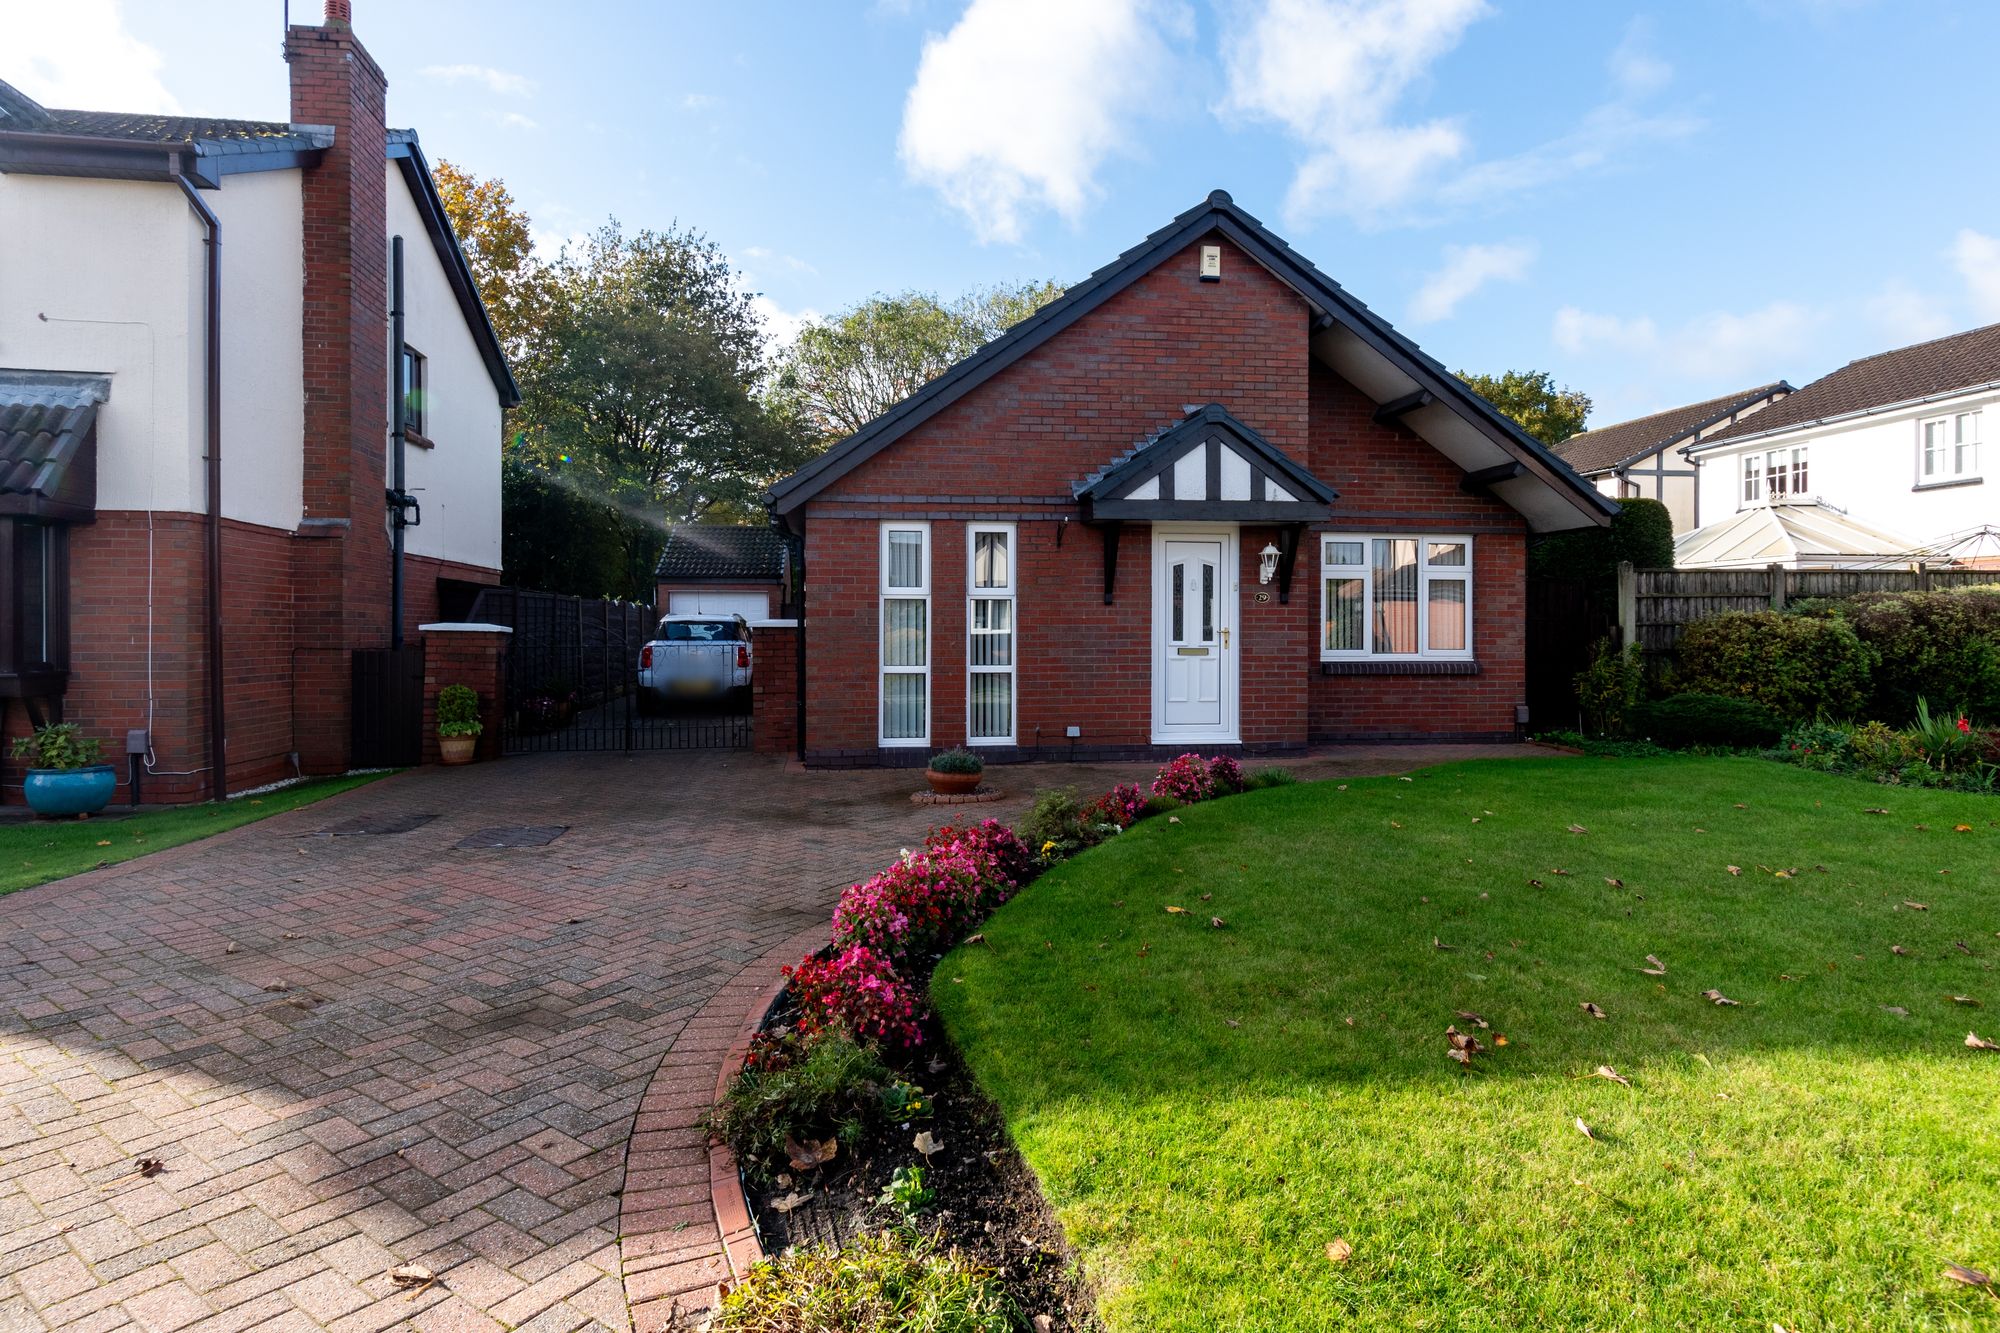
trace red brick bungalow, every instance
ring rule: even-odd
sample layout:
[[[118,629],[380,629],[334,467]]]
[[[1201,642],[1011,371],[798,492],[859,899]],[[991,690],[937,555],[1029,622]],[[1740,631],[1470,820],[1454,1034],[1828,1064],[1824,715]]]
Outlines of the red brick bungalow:
[[[772,512],[803,544],[804,758],[823,766],[916,763],[936,749],[964,742],[990,759],[1144,757],[1190,750],[1276,753],[1332,741],[1510,739],[1523,722],[1525,553],[1529,535],[1607,523],[1616,506],[1220,191],[771,490]]]

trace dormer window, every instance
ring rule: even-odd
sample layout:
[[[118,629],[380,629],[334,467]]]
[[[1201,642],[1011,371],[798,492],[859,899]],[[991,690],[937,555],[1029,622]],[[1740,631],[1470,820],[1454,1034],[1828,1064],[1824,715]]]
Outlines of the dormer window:
[[[1976,479],[1980,476],[1978,459],[1980,412],[1963,412],[1925,420],[1920,423],[1919,485],[1945,484]]]

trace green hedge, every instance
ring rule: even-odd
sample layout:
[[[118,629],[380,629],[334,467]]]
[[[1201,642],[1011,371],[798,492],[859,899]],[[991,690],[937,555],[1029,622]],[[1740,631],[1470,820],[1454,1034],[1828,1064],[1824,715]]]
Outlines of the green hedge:
[[[1659,701],[1637,704],[1631,711],[1628,722],[1633,735],[1670,749],[1683,749],[1697,746],[1760,749],[1777,744],[1785,729],[1777,715],[1760,703],[1750,699],[1688,691]]]
[[[1679,684],[1686,690],[1755,701],[1783,719],[1805,719],[1820,715],[1847,717],[1857,715],[1868,702],[1874,653],[1844,619],[1767,612],[1727,612],[1686,625],[1679,643]]]
[[[1969,591],[1859,595],[1834,608],[1834,614],[1847,623],[1876,658],[1867,706],[1869,716],[1901,726],[1914,716],[1917,698],[1924,696],[1940,707],[1961,708],[1982,722],[2000,721],[2000,593],[1983,588]]]

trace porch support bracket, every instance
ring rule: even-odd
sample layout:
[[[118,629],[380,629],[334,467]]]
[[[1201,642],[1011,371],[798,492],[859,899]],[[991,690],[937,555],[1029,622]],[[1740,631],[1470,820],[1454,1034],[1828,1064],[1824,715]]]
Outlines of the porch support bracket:
[[[1278,564],[1279,602],[1288,605],[1296,559],[1304,524],[1288,524],[1279,529],[1277,544],[1280,552]]]
[[[1467,494],[1481,494],[1487,492],[1493,485],[1525,475],[1526,467],[1516,460],[1493,466],[1466,472],[1460,480],[1460,489]]]
[[[1380,404],[1373,414],[1374,422],[1383,425],[1394,424],[1408,413],[1435,402],[1435,396],[1428,390],[1420,389]]]
[[[1118,556],[1123,523],[1114,519],[1098,524],[1103,541],[1103,604],[1113,605]]]

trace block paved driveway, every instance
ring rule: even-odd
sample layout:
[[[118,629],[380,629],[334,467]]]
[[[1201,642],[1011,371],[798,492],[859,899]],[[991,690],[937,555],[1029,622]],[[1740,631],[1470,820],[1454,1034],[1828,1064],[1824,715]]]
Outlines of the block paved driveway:
[[[914,775],[810,773],[750,753],[544,756],[405,774],[226,835],[0,898],[0,1333],[48,1329],[625,1329],[631,1326],[616,1240],[625,1147],[642,1092],[688,1018],[748,963],[827,917],[838,891],[923,835],[941,813],[909,804]],[[1087,793],[1151,771],[1147,765],[999,769],[1010,800],[962,813],[1016,815],[1035,786],[1075,782]],[[1304,776],[1390,771],[1517,747],[1347,749],[1296,765]],[[568,826],[546,847],[456,848],[483,829]],[[394,1289],[388,1270],[409,1262],[433,1269],[441,1281],[415,1294]],[[404,832],[322,836],[330,826],[434,815]]]

